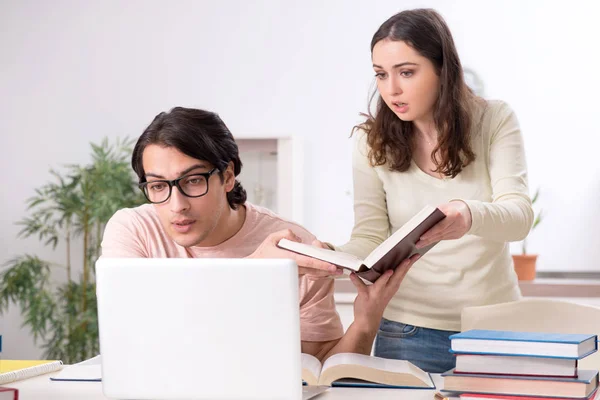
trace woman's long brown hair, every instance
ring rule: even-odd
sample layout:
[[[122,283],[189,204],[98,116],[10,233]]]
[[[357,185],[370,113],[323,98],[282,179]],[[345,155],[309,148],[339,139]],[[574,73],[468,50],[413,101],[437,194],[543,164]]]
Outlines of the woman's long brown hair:
[[[371,53],[376,43],[385,39],[405,42],[432,62],[440,79],[440,93],[434,108],[433,116],[438,135],[438,142],[433,152],[432,158],[437,167],[436,172],[453,178],[475,159],[475,155],[471,148],[472,104],[476,101],[476,97],[464,81],[463,71],[451,33],[442,17],[433,9],[417,9],[400,12],[383,23],[374,35],[371,42]],[[414,146],[414,127],[412,122],[406,122],[399,119],[379,95],[375,116],[369,111],[364,122],[354,127],[367,132],[367,142],[370,148],[369,155],[370,162],[374,166],[389,164],[390,170],[403,172],[409,169],[412,158]],[[368,104],[370,104],[377,93],[374,92]]]

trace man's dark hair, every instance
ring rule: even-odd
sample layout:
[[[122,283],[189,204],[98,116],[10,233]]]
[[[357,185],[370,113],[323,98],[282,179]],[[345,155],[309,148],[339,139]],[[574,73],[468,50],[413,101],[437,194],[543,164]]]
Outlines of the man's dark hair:
[[[168,112],[163,112],[157,115],[138,140],[134,148],[132,158],[132,166],[141,183],[146,181],[142,158],[144,150],[148,145],[154,144],[165,147],[172,147],[193,158],[209,162],[219,170],[219,175],[223,181],[223,174],[229,163],[233,162],[234,175],[238,176],[241,171],[242,163],[239,157],[239,149],[230,131],[218,115],[212,112],[198,109],[176,107]],[[240,182],[236,180],[232,191],[227,193],[227,199],[231,208],[235,209],[244,204],[247,198],[246,192]]]

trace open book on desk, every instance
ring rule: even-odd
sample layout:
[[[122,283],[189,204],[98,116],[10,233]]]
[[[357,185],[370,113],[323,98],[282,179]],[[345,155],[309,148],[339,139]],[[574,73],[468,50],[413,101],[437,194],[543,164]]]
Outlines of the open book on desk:
[[[327,359],[323,364],[314,356],[302,353],[302,380],[309,385],[348,387],[413,388],[434,389],[435,385],[429,374],[406,360],[394,360],[352,353],[338,353]]]
[[[370,282],[374,282],[385,272],[389,269],[394,269],[404,260],[416,254],[423,255],[433,247],[437,242],[420,249],[416,249],[415,245],[423,234],[443,219],[445,215],[437,207],[426,206],[419,212],[377,247],[363,260],[351,254],[325,249],[310,245],[291,241],[287,239],[281,239],[278,244],[279,247],[301,254],[325,261],[355,272],[359,277]]]

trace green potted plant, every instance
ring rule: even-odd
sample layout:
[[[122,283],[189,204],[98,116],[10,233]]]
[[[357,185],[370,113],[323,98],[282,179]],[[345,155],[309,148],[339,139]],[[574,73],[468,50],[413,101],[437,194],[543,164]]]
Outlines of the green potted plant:
[[[99,354],[94,264],[100,254],[100,247],[104,226],[110,217],[119,209],[144,203],[143,195],[138,189],[129,164],[132,142],[119,140],[112,146],[106,138],[100,145],[92,144],[92,164],[84,166],[67,165],[63,173],[51,169],[54,180],[37,189],[35,196],[28,200],[29,215],[17,224],[23,227],[19,234],[22,237],[35,237],[55,250],[60,241],[65,244],[64,265],[57,265],[32,254],[19,255],[6,262],[0,269],[0,314],[4,314],[11,303],[18,306],[24,318],[23,325],[28,327],[36,343],[41,342],[45,359],[58,359],[70,364]],[[72,251],[76,246],[81,246],[83,250],[81,260],[72,260]]]
[[[536,265],[538,254],[529,254],[527,248],[527,236],[522,242],[522,250],[521,254],[516,254],[512,256],[513,258],[514,268],[519,280],[531,280],[535,279],[536,273]],[[543,218],[543,210],[540,210],[535,217],[530,233],[539,225]],[[540,190],[538,188],[532,200],[532,204],[536,203],[539,197]]]

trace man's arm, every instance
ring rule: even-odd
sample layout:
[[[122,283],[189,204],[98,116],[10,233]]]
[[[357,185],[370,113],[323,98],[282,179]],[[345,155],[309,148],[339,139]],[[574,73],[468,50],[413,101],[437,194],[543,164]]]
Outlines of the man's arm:
[[[294,260],[298,266],[299,275],[323,276],[340,275],[344,272],[341,269],[330,263],[289,251],[278,247],[277,244],[283,238],[301,243],[301,239],[289,229],[285,229],[269,235],[253,253],[246,258],[282,258]]]
[[[353,323],[342,338],[330,341],[322,342],[301,341],[301,352],[310,354],[322,361],[337,353],[357,353],[369,355],[377,332],[377,330],[370,332],[367,331],[361,332],[360,328]]]
[[[417,261],[420,256],[416,255],[404,261],[394,271],[388,270],[372,285],[366,286],[353,272],[349,277],[357,289],[358,293],[354,303],[354,321],[341,339],[323,342],[316,342],[302,341],[302,352],[313,355],[322,361],[337,353],[357,353],[369,355],[385,308],[398,289],[404,277],[412,265]]]

